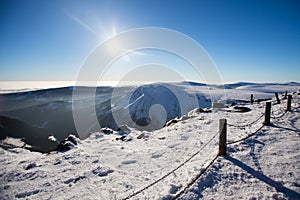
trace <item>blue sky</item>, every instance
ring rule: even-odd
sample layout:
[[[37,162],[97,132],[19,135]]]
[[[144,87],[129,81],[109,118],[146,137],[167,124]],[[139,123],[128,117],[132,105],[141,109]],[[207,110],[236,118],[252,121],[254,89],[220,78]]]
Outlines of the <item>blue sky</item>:
[[[216,64],[225,83],[226,82],[248,81],[257,82],[277,82],[300,81],[300,2],[288,0],[246,0],[240,1],[236,0],[189,1],[159,0],[85,1],[67,1],[61,0],[57,1],[19,0],[0,0],[0,17],[1,21],[0,36],[0,81],[13,80],[28,80],[32,81],[39,80],[75,80],[82,64],[91,51],[101,42],[116,34],[133,28],[150,27],[159,27],[173,29],[187,35],[195,40],[206,49]],[[165,60],[170,60],[170,56],[165,56]]]

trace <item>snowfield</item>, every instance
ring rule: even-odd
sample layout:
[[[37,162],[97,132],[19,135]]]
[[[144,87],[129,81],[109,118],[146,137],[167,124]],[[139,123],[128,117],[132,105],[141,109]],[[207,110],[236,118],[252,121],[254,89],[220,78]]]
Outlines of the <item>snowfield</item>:
[[[0,142],[6,145],[7,149],[0,148],[0,199],[152,199],[252,199],[300,199],[300,123],[299,92],[294,93],[292,102],[293,110],[285,114],[287,99],[281,100],[281,104],[277,104],[273,97],[275,92],[280,92],[280,98],[283,91],[287,90],[291,92],[299,90],[300,86],[295,83],[281,84],[258,84],[240,83],[236,85],[227,85],[225,94],[223,88],[212,86],[195,85],[187,87],[185,91],[212,99],[221,102],[231,103],[235,100],[249,100],[250,94],[254,94],[255,98],[273,98],[272,103],[271,125],[262,127],[264,119],[265,105],[264,101],[251,104],[237,101],[237,105],[249,108],[248,112],[239,112],[228,104],[228,108],[203,110],[195,108],[169,125],[158,130],[150,131],[128,128],[118,131],[107,128],[92,132],[86,139],[79,141],[69,150],[46,153],[33,152],[23,148],[10,148],[14,146],[20,146],[21,140],[8,138]],[[242,139],[260,129],[256,134],[243,141],[227,145],[227,156],[217,158],[219,138],[219,121],[222,117],[227,119],[227,139],[228,143]],[[136,98],[131,102],[138,102],[143,94],[137,92]],[[51,104],[51,109],[57,105]],[[43,127],[48,126],[45,121]],[[215,161],[209,166],[211,160]],[[200,174],[199,178],[195,179]]]

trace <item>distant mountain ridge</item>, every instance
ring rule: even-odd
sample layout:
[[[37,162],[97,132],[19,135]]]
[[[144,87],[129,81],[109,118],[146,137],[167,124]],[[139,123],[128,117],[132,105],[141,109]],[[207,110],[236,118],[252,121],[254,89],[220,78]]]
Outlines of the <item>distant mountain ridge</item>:
[[[182,84],[185,84],[193,86],[207,86],[220,88],[229,89],[235,89],[242,86],[248,86],[259,85],[263,86],[278,85],[285,86],[283,85],[296,86],[300,86],[300,83],[298,82],[290,81],[292,82],[280,83],[266,83],[248,82],[242,82],[244,81],[239,82],[223,84],[207,84],[198,82],[188,81],[183,81]]]

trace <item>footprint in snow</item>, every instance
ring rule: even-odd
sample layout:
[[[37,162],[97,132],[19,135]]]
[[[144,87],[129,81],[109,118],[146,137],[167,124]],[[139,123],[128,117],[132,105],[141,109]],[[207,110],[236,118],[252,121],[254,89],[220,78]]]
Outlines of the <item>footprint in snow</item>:
[[[40,192],[40,190],[34,190],[32,191],[20,193],[15,195],[15,198],[23,198],[28,197],[32,195],[34,195]]]
[[[75,183],[80,180],[86,178],[86,176],[79,176],[75,178],[70,178],[64,181],[65,184]]]
[[[155,153],[151,155],[151,158],[158,158],[162,156],[164,154],[159,153]]]
[[[27,170],[37,167],[36,163],[31,163],[25,167],[23,168],[26,170]]]
[[[189,139],[189,136],[181,136],[180,139],[184,141]],[[191,131],[190,130],[190,132],[191,132]]]
[[[125,161],[124,161],[120,164],[126,165],[133,164],[137,162],[136,160],[127,160]]]
[[[167,147],[170,148],[174,148],[180,144],[175,143],[173,144],[168,144]]]
[[[115,171],[104,167],[97,167],[96,169],[92,170],[92,173],[101,177],[106,176],[109,174],[114,172]]]

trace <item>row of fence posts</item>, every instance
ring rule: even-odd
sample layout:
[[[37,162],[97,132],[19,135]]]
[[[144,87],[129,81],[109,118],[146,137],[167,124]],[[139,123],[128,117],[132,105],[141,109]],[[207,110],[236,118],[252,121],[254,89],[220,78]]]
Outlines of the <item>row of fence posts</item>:
[[[218,155],[221,156],[225,156],[227,153],[227,144],[226,146],[227,140],[227,119],[220,119],[219,122],[219,151]],[[271,117],[271,102],[266,102],[265,113],[265,118],[263,124],[264,125],[269,126],[267,125],[271,125],[270,119]],[[291,105],[292,95],[287,95],[287,91],[286,90],[284,98],[288,97],[287,98],[287,104],[286,111],[291,111]],[[280,104],[280,101],[276,92],[275,94],[277,101],[277,103]],[[253,100],[253,95],[251,93],[251,104]]]
[[[275,96],[278,104],[280,104],[280,100],[278,94],[279,93],[275,93]],[[251,104],[254,103],[254,97],[252,93],[250,97],[250,102]],[[287,99],[287,95],[288,97],[287,92],[288,91],[285,91],[284,98],[282,99]]]

